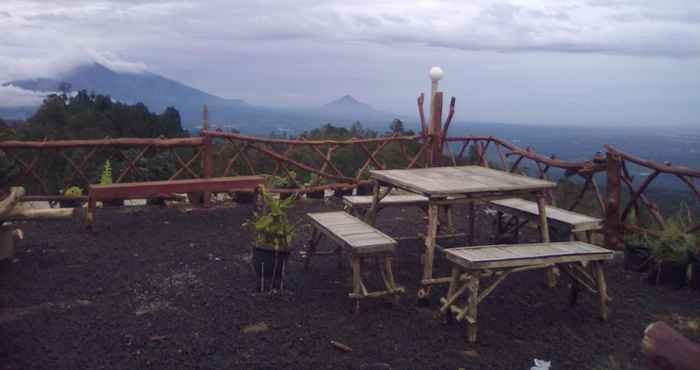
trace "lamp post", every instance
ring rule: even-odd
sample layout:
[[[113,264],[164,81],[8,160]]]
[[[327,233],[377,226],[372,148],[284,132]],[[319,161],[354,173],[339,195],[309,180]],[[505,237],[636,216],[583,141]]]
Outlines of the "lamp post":
[[[442,141],[441,120],[443,106],[442,101],[442,92],[438,90],[439,88],[439,81],[443,78],[444,74],[443,70],[439,67],[435,66],[430,69],[431,89],[430,114],[428,133],[430,135],[432,142],[432,148],[429,162],[430,166],[436,166],[440,164]]]

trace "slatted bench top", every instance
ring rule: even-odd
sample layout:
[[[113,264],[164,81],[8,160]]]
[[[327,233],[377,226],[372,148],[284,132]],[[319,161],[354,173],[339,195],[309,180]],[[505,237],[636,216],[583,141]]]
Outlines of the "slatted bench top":
[[[428,202],[428,198],[424,196],[415,194],[404,194],[400,195],[389,195],[380,200],[380,205],[408,205],[419,204]],[[344,203],[355,208],[362,208],[371,206],[374,196],[368,195],[366,196],[343,196]]]
[[[612,251],[587,243],[576,241],[563,242],[519,244],[508,244],[458,248],[449,249],[445,251],[447,259],[468,269],[481,269],[511,267],[545,264],[566,263],[581,261],[592,261],[612,259],[613,255]]]
[[[335,212],[309,213],[307,215],[320,231],[335,241],[348,248],[354,253],[361,254],[383,252],[393,252],[397,243],[394,239],[371,226],[365,223],[361,220],[342,211]]]
[[[597,218],[567,210],[552,206],[546,206],[547,218],[554,223],[562,224],[571,228],[574,232],[594,230],[602,229],[602,220]],[[510,212],[514,211],[522,215],[539,216],[538,203],[519,198],[510,198],[508,199],[493,200],[489,202],[498,208]]]

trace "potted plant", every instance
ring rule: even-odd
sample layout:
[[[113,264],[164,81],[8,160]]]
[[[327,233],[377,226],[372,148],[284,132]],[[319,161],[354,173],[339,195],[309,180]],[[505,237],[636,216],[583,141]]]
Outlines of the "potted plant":
[[[356,194],[359,195],[368,195],[372,194],[373,188],[373,184],[370,180],[370,171],[376,169],[370,165],[365,168],[361,174],[360,178],[360,182],[357,187]]]
[[[100,185],[108,185],[113,183],[112,176],[112,170],[110,160],[106,160],[103,166],[103,170],[100,179]],[[124,206],[124,199],[113,199],[109,200],[103,202],[104,205],[117,206]]]
[[[309,187],[313,187],[325,184],[326,183],[326,179],[316,174],[311,174],[311,181],[307,184]],[[316,190],[314,191],[310,191],[305,194],[308,199],[324,199],[325,195],[325,190]]]
[[[700,246],[696,246],[695,250],[692,254],[690,263],[688,271],[688,283],[691,288],[695,290],[700,290]]]
[[[276,198],[264,188],[261,192],[263,203],[262,211],[254,213],[253,217],[245,223],[251,228],[255,241],[252,260],[259,284],[260,290],[264,290],[266,279],[273,288],[279,285],[283,278],[291,248],[292,241],[296,232],[296,225],[289,221],[287,211],[296,202],[296,196],[292,196],[285,199]]]
[[[80,199],[60,199],[59,202],[61,208],[75,208],[80,207],[82,203]],[[69,186],[63,193],[64,196],[71,197],[78,197],[82,196],[83,192],[82,188],[75,186]]]
[[[624,266],[625,270],[640,272],[645,272],[649,269],[652,260],[651,255],[651,251],[647,243],[647,238],[645,234],[633,232],[625,232],[624,239]],[[636,224],[636,214],[633,209],[629,215],[628,219],[631,224]]]
[[[294,189],[296,186],[296,180],[297,174],[293,171],[289,171],[289,176],[270,176],[268,181],[270,185],[273,189]],[[285,199],[291,197],[295,193],[287,192],[280,192],[280,198]]]
[[[682,218],[680,219],[672,218],[664,222],[663,228],[658,237],[649,238],[649,245],[651,249],[651,254],[654,261],[649,272],[648,278],[650,283],[654,285],[659,284],[671,284],[677,287],[683,287],[686,283],[686,273],[690,260],[690,254],[694,251],[697,246],[697,239],[695,235],[687,233],[687,225]]]

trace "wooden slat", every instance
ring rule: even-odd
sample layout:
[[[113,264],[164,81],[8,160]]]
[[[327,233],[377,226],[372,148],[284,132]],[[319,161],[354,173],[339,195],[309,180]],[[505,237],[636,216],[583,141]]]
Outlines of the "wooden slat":
[[[561,224],[570,228],[575,232],[594,230],[598,230],[602,228],[602,220],[591,216],[581,214],[556,207],[550,206],[546,207],[548,220]],[[492,200],[490,203],[499,209],[511,214],[533,218],[536,218],[539,214],[537,203],[523,199],[517,198],[510,198],[508,199]]]
[[[345,212],[340,211],[338,212],[307,213],[307,215],[320,231],[336,242],[351,249],[352,253],[361,254],[383,252],[393,252],[395,245],[397,244],[395,240],[378,230],[357,218],[350,215]]]
[[[387,183],[427,196],[441,196],[460,195],[476,193],[513,191],[518,190],[537,190],[556,187],[556,183],[479,166],[465,166],[461,167],[437,167],[417,169],[391,170],[379,170],[369,171],[372,177]]]
[[[224,177],[201,179],[141,182],[111,184],[107,185],[89,185],[89,197],[96,200],[106,200],[118,198],[156,196],[160,194],[192,192],[215,192],[232,191],[238,189],[245,189],[256,188],[263,184],[265,180],[263,176],[238,176],[234,177]]]
[[[611,259],[614,252],[585,242],[572,241],[552,243],[512,244],[493,245],[480,247],[453,248],[445,251],[448,259],[466,268],[493,268],[523,266],[538,264],[547,264],[566,263],[580,261],[590,261]]]
[[[427,204],[429,199],[421,195],[413,194],[409,194],[407,195],[389,195],[381,199],[380,205],[408,205]],[[344,203],[353,208],[366,208],[371,206],[373,197],[369,195],[367,196],[343,196]]]

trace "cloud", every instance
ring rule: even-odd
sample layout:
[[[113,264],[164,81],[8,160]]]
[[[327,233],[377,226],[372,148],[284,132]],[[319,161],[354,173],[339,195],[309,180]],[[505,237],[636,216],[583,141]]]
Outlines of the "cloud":
[[[36,92],[25,90],[21,88],[9,85],[7,86],[0,86],[0,108],[30,107],[34,107],[40,104],[47,95],[52,93],[50,92]]]

